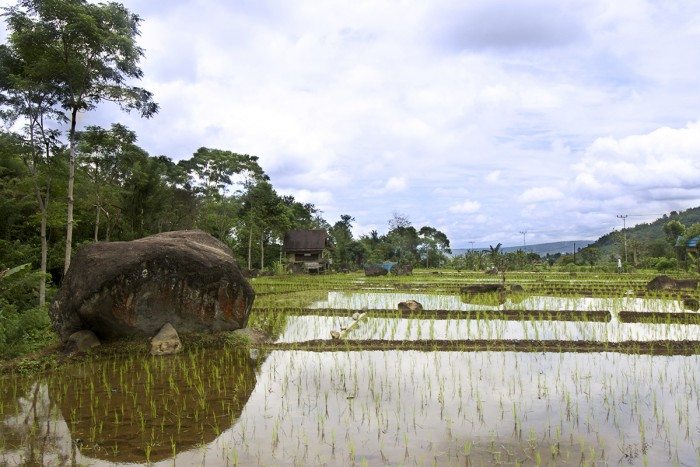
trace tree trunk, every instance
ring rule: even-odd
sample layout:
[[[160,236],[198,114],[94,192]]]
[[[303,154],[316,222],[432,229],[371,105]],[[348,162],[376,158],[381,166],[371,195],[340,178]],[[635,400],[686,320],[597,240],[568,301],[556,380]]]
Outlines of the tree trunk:
[[[96,219],[94,229],[94,242],[98,242],[99,229],[100,219],[101,207],[98,199],[98,201],[96,209]]]
[[[261,272],[264,268],[264,235],[265,234],[261,233],[261,268],[260,266]]]
[[[248,270],[252,270],[252,234],[253,232],[252,225],[249,232],[248,251]]]
[[[72,249],[73,219],[74,195],[75,164],[76,160],[75,135],[75,131],[77,120],[77,107],[72,109],[71,118],[71,126],[69,134],[69,172],[68,176],[67,209],[67,224],[65,250],[64,263],[64,273],[66,273],[70,265]]]
[[[33,161],[30,170],[34,179],[35,190],[38,204],[41,215],[40,233],[41,249],[41,258],[40,260],[41,276],[39,284],[39,306],[44,308],[46,300],[46,284],[47,262],[47,222],[50,184],[47,180],[46,194],[45,199],[42,195],[41,189],[39,185],[39,181],[37,156],[35,147],[34,128],[34,124],[30,122],[30,139],[32,150]],[[47,143],[46,151],[47,163],[50,156],[49,147]]]
[[[94,229],[94,242],[98,242],[101,208],[100,191],[98,177],[98,166],[96,161],[95,166],[94,178],[96,186],[96,217]]]
[[[40,203],[41,215],[41,225],[40,229],[41,245],[41,271],[42,275],[40,280],[39,289],[39,306],[42,307],[45,305],[46,289],[47,258],[47,236],[46,232],[47,228],[47,214],[48,194],[47,192],[46,202]]]

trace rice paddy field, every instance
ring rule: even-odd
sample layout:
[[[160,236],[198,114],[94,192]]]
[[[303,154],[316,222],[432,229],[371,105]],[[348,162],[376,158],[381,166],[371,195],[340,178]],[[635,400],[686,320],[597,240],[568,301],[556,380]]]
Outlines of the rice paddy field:
[[[257,296],[249,324],[271,335],[269,343],[215,348],[188,348],[180,355],[165,357],[106,355],[87,357],[38,376],[7,375],[0,379],[0,465],[601,465],[700,466],[700,313],[685,308],[689,298],[699,298],[698,291],[650,292],[645,289],[651,274],[514,273],[507,276],[508,293],[464,293],[468,285],[495,283],[500,279],[479,273],[447,271],[417,271],[413,276],[368,278],[358,274],[264,277],[252,280]],[[423,311],[399,311],[397,305],[406,299],[421,302]]]

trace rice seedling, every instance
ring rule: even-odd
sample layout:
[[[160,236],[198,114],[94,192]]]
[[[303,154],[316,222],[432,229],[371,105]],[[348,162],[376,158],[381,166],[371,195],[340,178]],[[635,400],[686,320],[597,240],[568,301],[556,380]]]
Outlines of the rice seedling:
[[[700,319],[684,308],[678,295],[645,291],[648,276],[550,273],[512,273],[508,279],[523,286],[524,291],[505,296],[464,297],[459,291],[466,284],[498,282],[475,273],[416,274],[412,277],[367,278],[355,275],[262,277],[252,280],[258,296],[249,324],[270,333],[273,343],[258,346],[255,359],[245,350],[230,346],[211,349],[193,348],[171,358],[104,356],[81,359],[59,371],[32,377],[3,376],[0,385],[0,464],[96,464],[116,462],[233,465],[376,464],[489,465],[497,462],[515,465],[584,465],[620,463],[697,465],[699,460],[700,374]],[[412,299],[422,302],[423,312],[397,312],[397,302]]]

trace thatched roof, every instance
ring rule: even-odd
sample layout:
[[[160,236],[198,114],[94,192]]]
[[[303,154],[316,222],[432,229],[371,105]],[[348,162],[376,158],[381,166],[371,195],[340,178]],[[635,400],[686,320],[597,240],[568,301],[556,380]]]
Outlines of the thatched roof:
[[[313,230],[290,230],[285,234],[283,248],[287,252],[297,252],[322,251],[327,245],[327,232],[322,229],[317,229]]]

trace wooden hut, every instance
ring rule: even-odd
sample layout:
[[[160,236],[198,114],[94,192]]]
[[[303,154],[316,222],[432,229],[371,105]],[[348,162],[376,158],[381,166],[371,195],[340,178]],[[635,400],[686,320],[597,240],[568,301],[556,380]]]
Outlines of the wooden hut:
[[[292,271],[317,273],[322,272],[328,269],[330,263],[329,259],[330,255],[329,253],[330,245],[328,236],[326,231],[322,229],[315,229],[311,230],[290,230],[284,235],[283,252]]]

